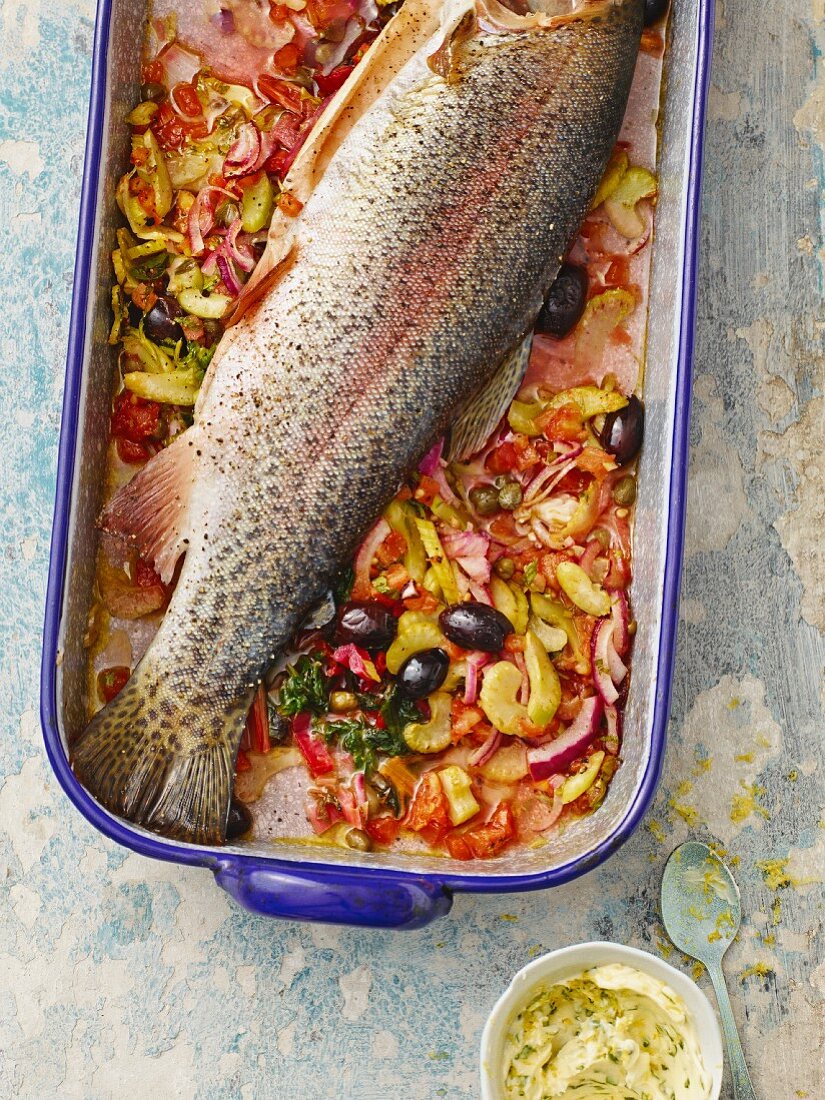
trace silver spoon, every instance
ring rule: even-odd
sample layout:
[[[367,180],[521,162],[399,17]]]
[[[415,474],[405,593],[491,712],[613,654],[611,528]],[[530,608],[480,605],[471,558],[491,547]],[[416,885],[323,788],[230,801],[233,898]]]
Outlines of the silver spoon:
[[[741,925],[741,906],[739,890],[729,868],[706,844],[688,841],[675,849],[666,864],[661,887],[661,913],[667,934],[678,949],[701,962],[707,969],[715,991],[725,1038],[735,1100],[756,1100],[746,1064],[731,1005],[722,968],[722,959]]]

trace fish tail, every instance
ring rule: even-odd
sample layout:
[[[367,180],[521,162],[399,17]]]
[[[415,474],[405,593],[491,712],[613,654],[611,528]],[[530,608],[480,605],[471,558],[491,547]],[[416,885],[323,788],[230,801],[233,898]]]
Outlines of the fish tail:
[[[206,718],[203,729],[197,729],[190,710],[164,685],[164,677],[144,660],[118,695],[95,716],[71,748],[71,762],[76,775],[89,792],[109,811],[135,824],[158,832],[170,838],[198,844],[219,844],[223,842],[234,771],[233,761],[236,738],[232,736],[235,723],[223,718]]]

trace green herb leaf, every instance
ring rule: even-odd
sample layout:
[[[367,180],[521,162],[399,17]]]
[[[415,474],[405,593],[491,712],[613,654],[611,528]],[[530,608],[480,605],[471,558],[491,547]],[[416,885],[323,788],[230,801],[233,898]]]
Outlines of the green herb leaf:
[[[328,685],[323,661],[315,655],[304,654],[292,665],[287,668],[287,677],[280,690],[279,712],[286,717],[291,717],[306,711],[316,714],[326,713],[328,706]]]

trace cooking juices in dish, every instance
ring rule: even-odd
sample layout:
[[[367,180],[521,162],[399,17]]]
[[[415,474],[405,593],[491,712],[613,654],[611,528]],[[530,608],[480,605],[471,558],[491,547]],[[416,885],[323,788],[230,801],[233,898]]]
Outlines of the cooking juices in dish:
[[[623,963],[599,966],[538,991],[510,1024],[506,1039],[502,1071],[503,1095],[507,1100],[540,1100],[545,1097],[600,1097],[625,1100],[706,1100],[710,1096],[711,1078],[705,1067],[693,1021],[682,999],[665,983]]]
[[[154,20],[141,102],[130,114],[133,165],[116,186],[126,223],[117,236],[112,343],[120,347],[118,392],[114,395],[109,489],[90,636],[92,711],[106,704],[72,748],[74,769],[97,797],[117,813],[171,836],[212,843],[247,831],[251,816],[229,789],[254,802],[269,774],[297,766],[306,780],[306,818],[318,836],[359,848],[422,845],[463,860],[493,856],[515,842],[541,844],[567,821],[596,809],[618,764],[633,624],[626,593],[631,577],[631,518],[644,413],[634,390],[643,340],[649,238],[656,187],[643,142],[615,141],[635,60],[643,6],[635,0],[583,3],[565,16],[465,7],[439,28],[441,6],[408,0],[372,50],[363,54],[391,12],[342,3],[268,7],[240,3],[213,13],[187,8],[188,41],[178,40],[173,18]],[[584,220],[580,235],[561,270],[558,256]],[[527,374],[526,326],[538,334]],[[521,119],[518,142],[503,139]],[[662,40],[645,32],[651,55]]]

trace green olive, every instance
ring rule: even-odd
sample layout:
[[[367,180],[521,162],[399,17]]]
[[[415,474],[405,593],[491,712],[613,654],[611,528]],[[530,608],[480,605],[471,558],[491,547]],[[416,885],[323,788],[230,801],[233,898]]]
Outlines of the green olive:
[[[149,82],[142,85],[140,91],[142,101],[156,101],[161,99],[165,94],[165,89],[162,84],[155,82]]]
[[[504,580],[508,580],[513,577],[515,570],[515,563],[510,557],[501,557],[493,564],[493,570],[497,576]]]
[[[351,828],[345,835],[345,843],[351,848],[360,851],[369,851],[373,845],[370,836],[363,830],[356,828]]]
[[[330,709],[336,713],[343,713],[357,709],[358,704],[357,697],[353,693],[345,691],[335,691],[330,694]]]
[[[498,495],[498,503],[501,508],[508,511],[513,511],[521,504],[523,497],[523,492],[520,484],[515,481],[505,481],[499,490]]]
[[[491,485],[484,485],[473,488],[469,494],[470,502],[479,515],[486,516],[491,515],[499,510],[499,492]]]
[[[616,503],[623,506],[629,506],[634,503],[636,496],[636,482],[634,477],[630,475],[626,475],[617,481],[612,492],[613,498]]]

